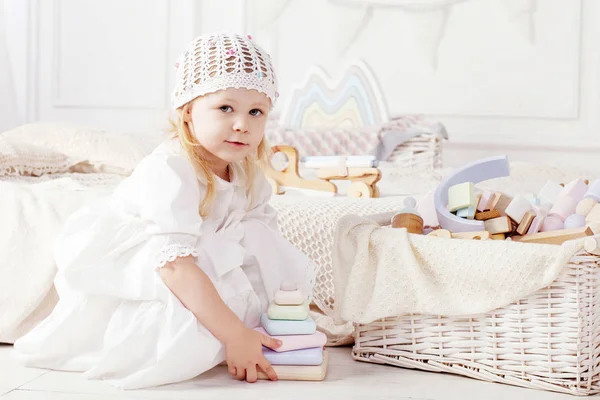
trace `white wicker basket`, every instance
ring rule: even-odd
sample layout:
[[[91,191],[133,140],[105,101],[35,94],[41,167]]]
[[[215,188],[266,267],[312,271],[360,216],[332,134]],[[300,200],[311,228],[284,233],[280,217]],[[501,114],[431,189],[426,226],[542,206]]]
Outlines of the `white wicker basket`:
[[[560,276],[549,286],[520,301],[489,313],[460,318],[436,316],[408,315],[382,319],[368,324],[355,326],[355,343],[352,356],[357,360],[436,372],[446,372],[483,380],[577,395],[590,395],[600,392],[600,328],[600,257],[581,252],[572,258]]]
[[[363,155],[367,152],[372,151],[379,144],[382,137],[393,132],[415,130],[421,133],[417,136],[412,138],[397,146],[385,160],[379,160],[396,165],[399,171],[403,171],[408,175],[415,172],[430,172],[442,167],[442,142],[446,136],[445,128],[441,124],[416,117],[407,116],[396,118],[381,126],[368,126],[357,128],[345,128],[303,129],[280,126],[276,120],[269,120],[265,133],[271,145],[285,144],[295,147],[301,157],[312,156]]]

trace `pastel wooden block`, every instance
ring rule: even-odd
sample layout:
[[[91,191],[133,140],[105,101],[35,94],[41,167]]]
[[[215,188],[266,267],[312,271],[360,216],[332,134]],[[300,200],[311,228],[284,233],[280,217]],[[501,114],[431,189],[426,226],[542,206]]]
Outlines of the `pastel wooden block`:
[[[477,209],[473,206],[468,206],[468,207],[457,210],[456,213],[457,216],[462,218],[473,219],[475,215],[475,210]]]
[[[280,305],[273,302],[269,305],[267,315],[272,320],[287,320],[300,321],[304,320],[308,317],[308,313],[309,309],[308,304],[304,303],[300,305]]]
[[[600,179],[596,179],[590,184],[586,193],[583,198],[590,198],[595,200],[600,203]]]
[[[273,337],[273,338],[281,341],[283,344],[279,347],[271,350],[278,352],[283,352],[302,349],[313,348],[322,348],[326,345],[327,337],[323,332],[317,331],[315,333],[308,335],[296,335],[274,336],[269,335],[265,329],[261,327],[254,328],[264,335]]]
[[[494,192],[490,197],[489,201],[486,207],[489,210],[495,209],[496,205],[499,201],[502,194],[501,192]]]
[[[422,218],[424,226],[435,227],[439,225],[438,219],[433,198],[434,198],[434,190],[432,190],[424,196],[419,202],[417,206],[417,211]]]
[[[263,354],[268,361],[273,365],[320,365],[323,361],[323,348],[313,348],[294,350],[283,352],[276,352],[267,348],[263,348]]]
[[[532,206],[539,206],[542,202],[542,200],[538,195],[534,194],[527,194],[523,196],[523,197],[529,201]]]
[[[458,184],[454,185],[448,188],[448,211],[453,212],[463,208],[464,208],[476,205],[475,204],[474,182],[465,182]]]
[[[600,256],[600,236],[596,236],[588,238],[584,242],[584,248],[588,253]]]
[[[520,223],[523,219],[526,213],[534,209],[529,201],[523,196],[517,195],[512,200],[506,208],[504,213],[511,218],[514,222]]]
[[[490,235],[490,239],[493,240],[505,240],[506,238],[505,234],[503,233],[498,233],[500,234],[496,234]]]
[[[303,304],[305,300],[303,294],[299,290],[287,291],[281,290],[277,290],[274,296],[274,302],[278,305],[284,306],[301,305]]]
[[[523,235],[525,235],[528,231],[532,223],[536,216],[536,214],[532,211],[527,211],[524,215],[521,221],[516,230],[518,234]]]
[[[427,236],[439,237],[444,238],[448,238],[448,239],[452,238],[452,233],[449,231],[445,229],[436,229],[428,234]]]
[[[552,181],[548,181],[540,191],[538,194],[543,200],[549,203],[554,204],[558,198],[563,189],[563,187],[556,183]]]
[[[588,185],[584,180],[579,178],[572,181],[565,185],[560,195],[563,196],[568,196],[578,203],[580,201],[584,198],[584,196],[588,190]]]
[[[560,195],[549,212],[549,216],[556,216],[560,218],[563,222],[568,216],[575,213],[577,205],[577,201],[576,201],[569,196],[565,195]]]
[[[586,221],[587,223],[594,222],[600,222],[600,204],[598,204],[594,206],[590,212],[586,217]]]
[[[478,207],[482,197],[482,193],[476,193],[475,196],[475,202],[474,207],[476,212]]]
[[[479,232],[461,232],[453,233],[451,237],[461,239],[480,240],[486,240],[490,239],[490,233],[487,231],[481,231]]]
[[[263,313],[261,317],[261,326],[271,335],[281,336],[294,335],[309,335],[316,332],[316,322],[309,316],[307,319],[299,321],[293,320],[270,320],[267,313]]]
[[[512,231],[512,226],[510,218],[505,216],[500,217],[484,221],[485,230],[491,233],[489,234],[507,233]]]
[[[600,222],[588,222],[586,226],[590,228],[594,233],[596,235],[600,235]]]
[[[304,381],[323,381],[326,377],[328,366],[329,355],[327,350],[323,350],[323,362],[317,366],[300,366],[278,365],[274,365],[272,366],[279,380]],[[262,371],[258,371],[258,379],[267,380],[270,378]]]
[[[528,243],[549,244],[560,245],[566,241],[582,238],[594,235],[593,231],[588,227],[583,228],[565,229],[556,231],[544,232],[528,235],[514,237],[513,240]]]
[[[527,234],[531,234],[539,232],[545,218],[541,215],[538,214],[534,219],[531,224],[527,232]]]
[[[436,188],[434,194],[434,202],[439,223],[442,228],[455,232],[479,231],[484,230],[484,223],[480,221],[463,219],[454,215],[447,210],[448,200],[448,188],[454,185],[464,182],[470,182],[477,183],[488,180],[508,176],[510,172],[508,160],[507,156],[497,156],[476,161],[461,168],[446,177],[442,181]]]
[[[558,217],[553,215],[545,218],[541,226],[540,231],[541,232],[547,232],[560,230],[564,229],[564,222]]]
[[[592,198],[585,198],[579,202],[576,208],[576,213],[584,216],[584,217],[588,215],[594,207],[595,205],[599,203],[598,201]]]
[[[499,211],[502,216],[507,215],[506,210],[512,202],[513,198],[503,193],[498,192],[499,194],[495,200],[496,200],[494,206],[489,209],[495,209]]]
[[[477,205],[477,211],[482,212],[489,210],[488,205],[490,201],[490,199],[494,194],[494,192],[490,191],[484,191],[482,194],[480,199]]]
[[[565,219],[564,224],[564,229],[580,228],[585,226],[586,224],[585,218],[583,215],[577,214],[573,214],[571,215]]]
[[[475,219],[483,221],[495,218],[502,216],[501,215],[499,211],[494,209],[495,210],[491,210],[480,212],[475,214]]]

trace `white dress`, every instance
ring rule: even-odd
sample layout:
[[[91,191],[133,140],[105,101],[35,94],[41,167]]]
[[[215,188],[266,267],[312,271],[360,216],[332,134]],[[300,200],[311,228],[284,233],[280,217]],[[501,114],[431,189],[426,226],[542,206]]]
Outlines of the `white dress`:
[[[246,178],[243,168],[233,165],[231,183],[217,178],[217,192],[210,215],[202,219],[197,210],[207,187],[199,179],[177,140],[168,140],[142,161],[131,175],[120,184],[111,198],[75,212],[68,220],[56,246],[55,256],[58,268],[55,284],[60,299],[52,314],[33,330],[15,343],[13,355],[26,366],[59,370],[80,371],[89,379],[102,379],[118,387],[133,389],[176,382],[195,377],[224,361],[224,347],[167,288],[158,273],[160,267],[180,256],[194,255],[198,265],[211,279],[222,299],[249,328],[257,326],[282,279],[293,279],[310,298],[315,271],[307,257],[285,240],[278,231],[275,211],[267,204],[272,190],[263,174],[256,178],[250,197],[245,186]]]

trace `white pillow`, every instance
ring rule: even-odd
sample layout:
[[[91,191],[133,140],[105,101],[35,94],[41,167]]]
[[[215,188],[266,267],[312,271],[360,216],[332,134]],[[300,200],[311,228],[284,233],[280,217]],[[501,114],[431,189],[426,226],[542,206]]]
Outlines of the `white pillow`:
[[[22,142],[16,138],[13,138],[0,136],[0,176],[40,176],[46,174],[63,173],[78,165],[81,160],[74,159],[61,153],[42,146]]]
[[[114,173],[124,175],[129,175],[138,163],[166,138],[158,135],[151,135],[145,136],[126,133],[118,133],[66,123],[29,123],[0,134],[0,138],[17,139],[21,142],[26,144],[44,147],[59,153],[74,160],[78,160],[78,166],[70,172],[85,172]]]

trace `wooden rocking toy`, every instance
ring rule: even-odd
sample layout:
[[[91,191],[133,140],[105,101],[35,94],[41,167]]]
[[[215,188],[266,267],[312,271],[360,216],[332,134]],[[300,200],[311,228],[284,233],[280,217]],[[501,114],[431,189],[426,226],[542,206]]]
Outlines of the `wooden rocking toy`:
[[[350,168],[345,166],[345,157],[341,157],[340,167],[334,168],[322,168],[317,171],[317,175],[319,179],[305,179],[299,176],[299,159],[297,151],[294,147],[286,145],[279,145],[271,147],[274,154],[281,152],[285,154],[288,160],[287,166],[281,171],[269,167],[265,172],[273,188],[273,194],[284,194],[282,187],[292,187],[296,188],[329,192],[333,194],[337,194],[339,188],[330,180],[349,180],[352,182],[348,189],[348,197],[362,197],[366,198],[379,197],[379,190],[375,184],[381,179],[381,171],[376,168]]]

